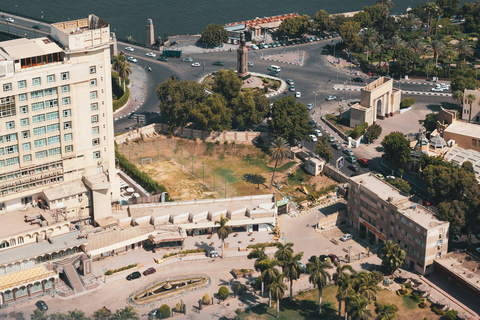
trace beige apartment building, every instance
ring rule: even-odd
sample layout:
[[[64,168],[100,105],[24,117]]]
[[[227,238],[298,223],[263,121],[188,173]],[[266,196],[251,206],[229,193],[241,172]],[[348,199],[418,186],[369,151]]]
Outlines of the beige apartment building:
[[[88,18],[51,24],[51,37],[28,39],[24,38],[0,42],[0,207],[5,212],[39,205],[58,210],[70,220],[89,220],[94,212],[96,220],[111,215],[111,202],[120,196],[115,170],[112,105],[110,50],[112,41],[109,24],[91,14]]]
[[[461,118],[462,120],[480,123],[480,89],[472,90],[466,89],[464,90],[463,109],[461,113]],[[477,98],[472,102],[471,106],[466,97],[471,94],[473,95]]]
[[[389,184],[370,173],[366,173],[349,179],[347,220],[349,225],[359,230],[364,230],[369,238],[374,238],[376,244],[390,240],[398,244],[407,254],[405,264],[414,270],[422,274],[430,273],[433,269],[433,260],[447,254],[448,244],[448,235],[449,223],[437,219],[433,211],[415,202],[408,196]]]

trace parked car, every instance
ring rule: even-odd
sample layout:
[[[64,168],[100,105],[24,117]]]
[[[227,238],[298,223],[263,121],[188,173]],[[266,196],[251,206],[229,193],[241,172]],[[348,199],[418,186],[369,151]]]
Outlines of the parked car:
[[[149,275],[155,273],[156,273],[156,269],[152,267],[151,267],[147,269],[143,272],[144,277],[145,276]]]
[[[137,59],[133,57],[129,57],[128,56],[127,61],[135,63],[137,63]]]
[[[125,47],[124,51],[125,49],[125,51],[129,51],[133,52],[134,50],[134,48],[130,47]]]
[[[247,66],[249,67],[253,67],[254,65],[254,63],[252,62],[247,62]]]
[[[439,88],[435,87],[430,89],[432,90],[430,91],[435,92],[442,92],[445,90],[443,88]]]
[[[326,101],[330,101],[335,100],[338,98],[334,95],[330,95],[326,97]]]
[[[315,134],[320,137],[323,135],[321,130],[319,129],[315,129]]]
[[[328,256],[323,254],[319,256],[319,260],[322,262],[328,261],[327,260]]]
[[[32,28],[36,30],[40,30],[41,28],[41,26],[39,25],[33,25]]]
[[[194,64],[193,62],[191,66],[194,67],[200,67],[201,66],[200,63],[196,62]]]
[[[141,276],[140,272],[136,271],[137,272],[134,272],[130,274],[125,278],[130,281],[131,280],[137,279],[141,277]]]
[[[376,176],[376,177],[382,180],[385,180],[385,178],[382,174],[378,173],[374,175]]]
[[[307,270],[304,264],[300,262],[297,262],[300,268],[302,273],[307,273]]]
[[[341,150],[342,148],[338,143],[334,143],[333,142],[332,147],[337,150]]]
[[[167,62],[168,60],[168,58],[164,56],[160,56],[160,57],[156,59],[159,61]]]
[[[146,56],[151,57],[156,57],[156,54],[152,52],[148,52],[147,54],[146,52]]]
[[[267,73],[269,74],[268,75],[276,77],[278,77],[279,74],[277,73],[279,72],[271,71]]]
[[[363,79],[359,77],[354,77],[356,78],[352,78],[351,81],[356,82],[363,82]]]
[[[286,80],[287,84],[292,85],[294,84],[294,81],[292,79],[288,79]]]
[[[296,86],[292,85],[289,87],[289,91],[294,92],[295,92],[295,87]]]
[[[317,137],[315,135],[311,134],[310,136],[309,134],[309,138],[312,140],[310,141],[317,142]]]
[[[224,62],[220,61],[214,61],[216,62],[212,63],[212,65],[219,66],[223,66],[224,64]]]
[[[358,167],[355,165],[348,165],[348,166],[347,168],[355,172],[359,172],[360,171]]]
[[[300,98],[301,96],[301,92],[296,92],[295,95],[296,98]]]
[[[329,142],[334,142],[335,140],[335,138],[333,136],[329,135],[329,139],[328,137]]]
[[[334,254],[329,254],[328,256],[330,259],[332,263],[334,263],[339,262],[339,261],[338,257]]]
[[[357,158],[357,162],[363,166],[368,167],[369,163],[368,160],[367,160],[363,158],[359,158],[358,160]]]
[[[344,149],[343,152],[344,153],[348,155],[353,156],[353,151],[350,149]]]
[[[349,240],[353,239],[353,236],[350,234],[345,234],[339,239],[344,242]]]
[[[309,259],[308,261],[311,262],[315,262],[315,261],[317,257],[316,255],[312,255]]]
[[[182,62],[193,62],[193,59],[189,57],[185,57],[187,58],[182,58]]]
[[[348,156],[344,159],[347,159],[345,160],[351,163],[353,163],[357,162],[357,160],[355,156]]]
[[[313,103],[309,103],[308,105],[307,103],[307,110],[312,110],[314,108],[314,104]]]
[[[154,319],[158,317],[157,315],[159,310],[159,308],[158,308],[151,310],[148,314],[149,319],[154,318]]]
[[[35,304],[39,310],[46,311],[48,310],[48,307],[46,303],[42,300],[38,300]]]

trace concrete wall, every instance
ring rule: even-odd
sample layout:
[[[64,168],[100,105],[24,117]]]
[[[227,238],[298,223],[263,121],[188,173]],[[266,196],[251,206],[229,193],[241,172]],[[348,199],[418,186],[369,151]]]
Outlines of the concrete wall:
[[[323,169],[325,174],[326,175],[336,181],[343,183],[348,182],[349,178],[344,174],[342,172],[338,171],[332,166],[330,164],[326,164]]]
[[[323,218],[319,218],[317,224],[318,222],[318,229],[321,230],[322,228],[327,229],[340,225],[342,222],[346,221],[347,211],[346,209],[335,213]]]

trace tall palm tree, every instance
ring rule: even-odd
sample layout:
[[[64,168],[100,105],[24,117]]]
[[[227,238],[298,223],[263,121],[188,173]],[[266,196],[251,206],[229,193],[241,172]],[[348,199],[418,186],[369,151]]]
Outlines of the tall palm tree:
[[[48,319],[48,315],[47,315],[45,310],[41,310],[37,308],[37,309],[34,310],[33,314],[30,315],[31,320],[46,320]]]
[[[369,300],[377,301],[376,300],[376,294],[379,290],[380,288],[376,285],[378,284],[376,280],[372,277],[372,273],[370,272],[364,272],[357,273],[358,283],[357,289],[358,289],[357,293]]]
[[[317,256],[314,261],[307,264],[307,268],[310,274],[309,278],[309,282],[318,288],[319,294],[319,315],[321,314],[321,310],[322,294],[324,288],[327,284],[327,279],[331,281],[331,277],[327,270],[333,268],[329,262],[322,262]]]
[[[438,59],[439,55],[445,52],[446,48],[445,44],[441,41],[437,40],[432,40],[429,45],[429,49],[434,53],[435,68],[437,68]]]
[[[280,301],[284,296],[286,288],[286,286],[283,281],[284,274],[278,274],[273,278],[269,284],[269,293],[271,294],[272,298],[276,300],[276,316],[278,319],[279,315],[279,311]]]
[[[223,214],[222,214],[219,221],[215,221],[215,225],[220,225],[220,226],[217,231],[218,237],[222,242],[222,258],[224,258],[224,242],[227,237],[232,233],[232,227],[227,225],[229,219],[223,216]]]
[[[399,244],[395,243],[391,240],[387,240],[384,247],[382,249],[382,266],[384,266],[393,274],[399,267],[403,265],[406,256],[406,252],[400,248]]]
[[[336,268],[335,272],[332,277],[333,280],[336,286],[337,284],[338,279],[339,279],[348,274],[352,275],[356,274],[356,272],[351,266],[347,264],[341,265],[341,263],[339,262],[334,263],[334,264]]]
[[[372,28],[365,29],[362,35],[363,40],[363,44],[366,45],[369,43],[373,42],[378,36],[379,35],[378,31]]]
[[[457,108],[459,108],[461,102],[462,103],[464,99],[464,92],[460,90],[459,90],[452,92],[452,97],[457,103]]]
[[[67,319],[70,320],[85,320],[88,318],[85,316],[85,312],[78,310],[76,308],[72,311],[68,311],[68,314]]]
[[[396,312],[398,311],[398,307],[396,305],[392,304],[386,304],[375,302],[375,311],[377,314],[376,320],[393,320],[397,318],[397,316]]]
[[[68,316],[65,314],[58,312],[54,313],[49,315],[49,320],[64,320],[68,319]]]
[[[378,50],[378,44],[375,42],[369,42],[365,44],[363,52],[366,53],[366,61],[370,60],[368,58],[369,53],[371,53],[371,58],[370,56],[371,61],[370,65],[372,64],[373,60],[373,54],[377,52]]]
[[[473,94],[468,94],[465,98],[467,102],[470,106],[469,117],[469,122],[471,122],[472,105],[475,100],[476,100],[476,96]]]
[[[463,62],[465,63],[466,56],[469,55],[473,54],[473,50],[466,40],[460,40],[455,46],[456,49],[463,58]]]
[[[337,286],[337,292],[336,297],[339,303],[338,315],[341,316],[342,301],[345,301],[349,295],[353,292],[353,288],[354,280],[348,273],[344,273],[342,276],[338,277],[335,283]],[[348,316],[348,313],[345,308],[345,320],[347,320]]]
[[[394,7],[395,5],[392,0],[377,0],[375,5],[378,6],[382,7],[386,7],[390,9]]]
[[[286,254],[280,262],[284,276],[290,281],[290,301],[294,300],[293,299],[293,281],[299,278],[302,271],[300,267],[299,263],[303,256],[303,252],[300,252],[294,255],[293,252],[287,251],[286,250]]]
[[[273,171],[272,178],[270,186],[274,185],[273,184],[274,178],[278,163],[280,160],[280,162],[287,158],[290,154],[290,149],[289,145],[286,140],[282,137],[278,137],[273,140],[272,139],[271,145],[269,149],[270,156],[275,160],[275,166]]]
[[[393,52],[394,63],[396,60],[396,55],[397,51],[405,45],[404,41],[399,37],[395,35],[388,41],[388,46]]]
[[[136,310],[131,306],[127,306],[123,309],[120,309],[115,312],[116,313],[112,315],[111,320],[138,320],[140,319]]]
[[[277,250],[274,255],[275,258],[280,261],[284,261],[288,253],[288,252],[293,253],[293,243],[286,243],[285,245],[281,243],[277,243]]]
[[[346,312],[348,312],[350,320],[367,320],[371,315],[371,311],[367,307],[370,301],[364,297],[355,293],[353,293],[347,297],[346,302]]]
[[[421,56],[422,55],[423,55],[426,49],[426,47],[422,40],[418,38],[416,38],[414,39],[408,43],[408,46],[412,51],[413,52]],[[413,69],[415,69],[415,63],[413,60]]]
[[[261,261],[267,257],[267,255],[265,252],[265,245],[257,244],[256,244],[253,249],[248,255],[247,258],[250,259],[256,259],[254,266],[255,270],[259,272],[262,272],[260,261]],[[261,295],[263,298],[264,294],[264,282],[262,277],[261,286]]]
[[[427,13],[427,37],[431,36],[430,35],[431,30],[431,26],[432,18],[437,16],[440,11],[440,9],[436,3],[434,2],[428,2],[424,5],[424,9]]]
[[[450,78],[451,64],[454,58],[458,55],[456,51],[449,48],[450,49],[446,49],[444,53],[444,57],[447,59],[448,63],[448,78]]]
[[[111,314],[111,310],[107,309],[104,305],[104,307],[94,312],[93,317],[94,319],[99,320],[107,320],[110,318]]]
[[[268,291],[268,289],[270,284],[273,280],[279,273],[279,271],[274,267],[279,264],[278,260],[274,259],[270,259],[267,255],[267,257],[260,261],[259,264],[259,268],[262,269],[262,282],[263,280]],[[271,307],[271,293],[269,290],[269,307]]]

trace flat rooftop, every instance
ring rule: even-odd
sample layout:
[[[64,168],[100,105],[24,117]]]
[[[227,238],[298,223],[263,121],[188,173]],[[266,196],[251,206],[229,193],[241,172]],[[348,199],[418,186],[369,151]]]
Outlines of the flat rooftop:
[[[394,200],[389,202],[396,202],[400,200],[404,200],[408,199],[408,196],[399,190],[378,177],[371,173],[367,173],[349,178],[365,188],[376,194],[380,198],[385,201],[389,200],[390,197]]]
[[[461,166],[465,161],[469,161],[472,164],[477,180],[480,180],[480,152],[470,149],[464,149],[460,147],[456,146],[446,154],[445,159],[448,162],[453,162],[454,165]]]
[[[470,137],[480,138],[480,125],[466,122],[465,121],[457,120],[448,126],[444,131],[444,136],[446,132],[447,133],[450,133],[462,135]]]
[[[454,251],[441,256],[441,258],[435,259],[435,263],[437,263],[441,265],[468,283],[477,290],[480,291],[480,260],[474,256],[468,253],[459,251]]]
[[[0,48],[4,51],[14,60],[46,55],[54,53],[64,52],[54,41],[46,37],[31,39],[22,38],[6,41],[0,43]]]
[[[83,182],[79,180],[70,182],[61,184],[62,185],[46,189],[43,192],[45,196],[49,201],[62,199],[65,198],[80,194],[87,193],[88,191]]]
[[[448,227],[448,222],[440,220],[436,217],[434,212],[419,204],[411,201],[407,201],[396,204],[399,211],[406,217],[428,230],[444,224]]]
[[[393,86],[393,79],[391,78],[380,77],[380,78],[372,82],[364,87],[363,90],[368,91],[372,91],[390,82]]]
[[[64,33],[71,34],[80,34],[87,31],[98,29],[109,26],[109,24],[103,20],[92,14],[88,16],[90,17],[71,21],[59,22],[52,24],[55,28],[63,31]]]

